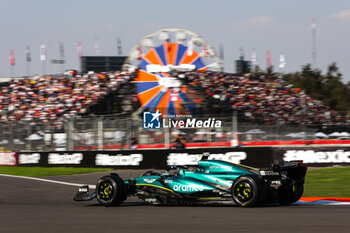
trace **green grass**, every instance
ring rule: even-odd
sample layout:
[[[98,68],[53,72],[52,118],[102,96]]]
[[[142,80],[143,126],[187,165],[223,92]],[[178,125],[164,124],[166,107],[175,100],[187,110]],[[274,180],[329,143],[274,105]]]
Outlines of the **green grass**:
[[[79,174],[84,173],[99,172],[112,170],[114,169],[106,168],[84,168],[62,167],[16,167],[4,166],[0,166],[0,174],[6,174],[23,176],[36,177],[48,176],[63,175]]]
[[[312,196],[333,197],[350,197],[350,167],[334,167],[330,168],[326,168],[310,170],[307,172],[304,189],[304,195],[302,196],[308,197]]]

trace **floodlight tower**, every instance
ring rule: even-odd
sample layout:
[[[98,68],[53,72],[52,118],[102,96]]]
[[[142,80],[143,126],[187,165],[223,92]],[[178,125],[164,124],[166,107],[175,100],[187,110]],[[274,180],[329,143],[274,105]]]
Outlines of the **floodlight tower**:
[[[117,38],[116,42],[117,44],[117,48],[118,56],[121,56],[122,55],[122,51],[121,40],[120,38]]]
[[[314,17],[313,16],[311,28],[312,34],[312,68],[315,69],[316,67],[316,27],[317,29],[316,24],[316,18]]]

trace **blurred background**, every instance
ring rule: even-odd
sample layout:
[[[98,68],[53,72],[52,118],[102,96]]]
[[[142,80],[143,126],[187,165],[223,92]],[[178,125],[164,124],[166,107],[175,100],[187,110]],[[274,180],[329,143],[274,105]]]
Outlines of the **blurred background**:
[[[350,7],[346,0],[319,4],[316,0],[301,4],[291,4],[272,1],[267,4],[254,0],[254,9],[250,3],[204,3],[177,1],[168,12],[159,0],[135,5],[123,2],[105,1],[103,6],[86,1],[50,3],[38,1],[4,1],[0,16],[0,25],[4,36],[0,45],[0,89],[0,151],[104,150],[163,148],[172,148],[180,135],[185,148],[293,144],[297,145],[324,144],[350,144],[349,113],[349,86],[348,45],[349,33],[346,29],[350,22]],[[203,120],[214,118],[222,122],[221,127],[143,129],[143,112],[158,110],[167,115],[184,115]]]

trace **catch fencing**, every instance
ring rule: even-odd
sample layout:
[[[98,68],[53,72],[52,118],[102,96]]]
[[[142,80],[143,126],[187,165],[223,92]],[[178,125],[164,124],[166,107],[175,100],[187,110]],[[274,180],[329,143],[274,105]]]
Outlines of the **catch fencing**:
[[[222,122],[221,127],[215,128],[210,127],[184,128],[177,128],[143,129],[143,119],[122,115],[108,115],[106,116],[99,116],[79,117],[70,119],[60,127],[51,124],[38,121],[11,123],[11,124],[0,124],[0,151],[72,151],[95,150],[113,150],[130,149],[132,141],[136,141],[139,148],[171,148],[175,138],[181,135],[189,146],[193,147],[218,146],[236,146],[240,143],[249,142],[284,141],[305,141],[306,145],[309,140],[324,139],[348,139],[350,135],[337,135],[334,137],[330,137],[319,134],[315,134],[321,129],[325,129],[325,126],[296,126],[274,125],[261,125],[243,121],[238,121],[236,115],[211,117]],[[209,118],[196,118],[204,121]],[[328,132],[331,132],[331,126],[328,126]]]

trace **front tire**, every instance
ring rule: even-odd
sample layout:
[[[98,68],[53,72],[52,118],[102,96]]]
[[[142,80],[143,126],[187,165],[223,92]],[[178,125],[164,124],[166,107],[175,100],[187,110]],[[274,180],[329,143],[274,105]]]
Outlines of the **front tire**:
[[[242,207],[246,207],[255,206],[261,203],[264,199],[266,192],[265,188],[263,181],[260,177],[253,175],[242,175],[236,179],[231,189],[231,194],[233,199],[236,204]]]
[[[117,175],[116,174],[112,174],[103,177],[99,179],[96,185],[96,196],[98,201],[101,205],[108,206],[116,206],[122,204],[126,198],[126,193],[127,189],[126,185],[122,179]]]

